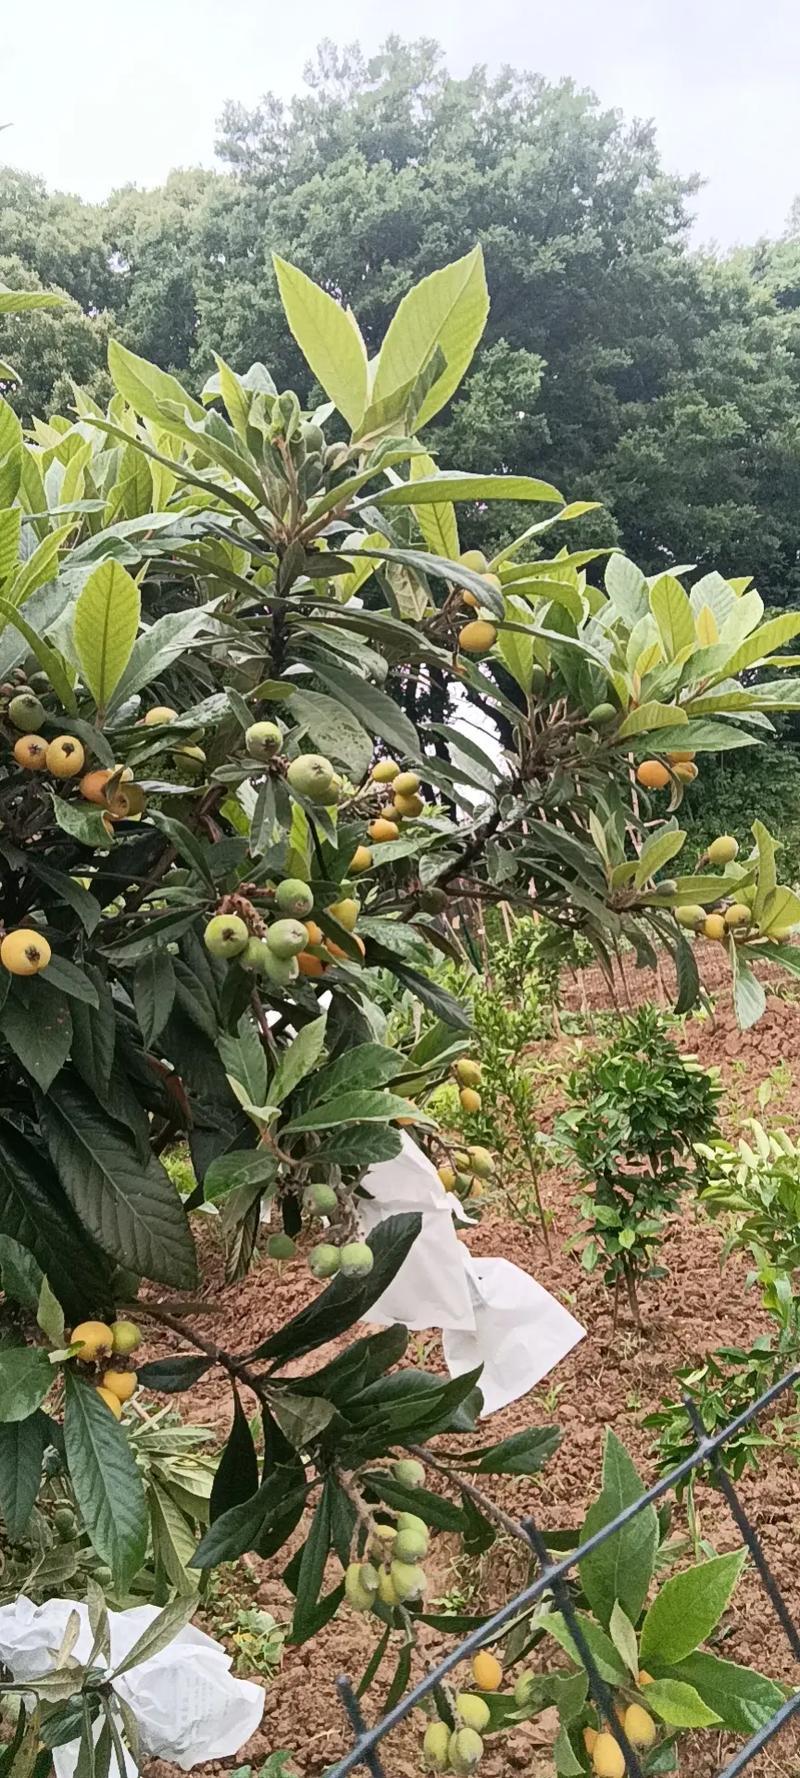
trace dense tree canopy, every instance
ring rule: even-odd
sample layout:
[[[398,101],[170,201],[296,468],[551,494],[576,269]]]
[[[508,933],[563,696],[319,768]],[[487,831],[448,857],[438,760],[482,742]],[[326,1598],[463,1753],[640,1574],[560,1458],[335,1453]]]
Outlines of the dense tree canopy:
[[[794,237],[722,260],[688,251],[687,238],[693,183],[665,172],[649,124],[628,123],[572,84],[508,70],[493,79],[480,67],[460,82],[450,77],[435,43],[390,41],[375,59],[324,45],[307,75],[307,91],[287,104],[268,96],[253,111],[232,103],[225,108],[217,148],[227,172],[176,171],[158,191],[123,190],[98,207],[46,190],[39,180],[7,171],[0,176],[0,278],[59,286],[79,305],[35,318],[20,356],[18,324],[0,321],[0,349],[24,378],[14,403],[24,415],[63,400],[69,376],[100,394],[108,310],[129,346],[200,384],[212,368],[211,344],[241,371],[256,359],[268,363],[279,386],[307,384],[307,374],[282,324],[270,253],[284,253],[355,307],[372,350],[400,296],[416,279],[481,242],[493,304],[483,348],[457,399],[433,429],[433,447],[484,472],[537,467],[575,496],[603,502],[581,525],[581,542],[619,541],[652,570],[676,559],[752,572],[770,603],[790,599],[800,578],[793,521],[800,484],[800,446],[795,419],[800,358],[797,312],[800,264]],[[518,530],[520,514],[474,514],[472,541],[483,544]]]

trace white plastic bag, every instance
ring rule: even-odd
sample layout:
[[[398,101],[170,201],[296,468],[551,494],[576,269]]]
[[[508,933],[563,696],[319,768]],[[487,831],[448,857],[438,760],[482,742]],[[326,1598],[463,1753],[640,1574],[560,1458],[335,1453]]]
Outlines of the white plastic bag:
[[[152,1757],[171,1759],[186,1771],[199,1763],[236,1754],[262,1722],[264,1689],[230,1674],[231,1658],[218,1642],[193,1626],[184,1627],[163,1650],[113,1681],[113,1689],[128,1704],[136,1717],[144,1750]],[[0,1658],[16,1680],[26,1681],[51,1671],[71,1613],[79,1613],[81,1627],[73,1653],[78,1662],[87,1660],[94,1642],[85,1605],[57,1598],[37,1607],[23,1595],[11,1605],[0,1607]],[[145,1606],[109,1613],[112,1671],[160,1613],[156,1607]],[[54,1751],[56,1778],[74,1778],[79,1746],[74,1741]],[[129,1772],[135,1778],[136,1766],[130,1761]]]

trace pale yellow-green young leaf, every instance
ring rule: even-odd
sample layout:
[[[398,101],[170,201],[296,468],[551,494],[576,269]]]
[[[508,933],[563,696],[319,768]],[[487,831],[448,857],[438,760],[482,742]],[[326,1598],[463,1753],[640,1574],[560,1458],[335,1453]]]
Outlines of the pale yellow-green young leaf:
[[[0,511],[0,587],[14,574],[18,566],[20,541],[21,515],[19,509],[10,507]]]
[[[360,424],[367,402],[367,355],[365,345],[354,316],[296,267],[274,254],[273,259],[281,300],[291,332],[317,380],[353,430]]]
[[[444,358],[444,367],[424,397],[413,424],[420,428],[444,406],[461,382],[483,332],[490,307],[482,252],[479,245],[463,258],[426,276],[401,300],[382,344],[369,405],[379,407],[413,385],[439,346]]]
[[[800,634],[800,614],[795,612],[784,614],[769,620],[739,646],[726,662],[725,677],[735,674],[766,659],[772,651]]]
[[[424,586],[414,570],[400,563],[392,562],[385,565],[385,573],[400,616],[406,620],[420,621],[429,607],[429,598]]]
[[[336,577],[333,583],[338,601],[343,604],[348,603],[375,572],[376,562],[365,557],[359,557],[350,573]],[[348,544],[352,548],[376,549],[386,547],[386,538],[382,533],[374,532],[365,537],[361,532],[354,532],[339,544],[337,552],[346,558],[348,551]]]
[[[691,652],[696,643],[694,619],[688,597],[678,580],[673,575],[665,574],[660,576],[651,588],[649,597],[651,610],[657,624],[662,643],[668,660],[674,661],[686,651]]]
[[[169,424],[169,414],[164,404],[177,404],[181,411],[187,411],[197,422],[205,419],[205,408],[183,388],[178,379],[130,351],[118,341],[112,339],[109,344],[108,355],[109,370],[117,391],[136,413],[159,424]]]
[[[678,727],[685,726],[688,720],[685,711],[679,707],[654,701],[650,701],[631,711],[621,725],[617,732],[617,739],[621,740],[633,735],[670,727]]]
[[[758,854],[758,875],[756,892],[753,905],[754,920],[759,924],[769,901],[777,886],[776,859],[776,842],[762,821],[758,819],[752,825],[751,831],[756,842]]]
[[[768,896],[759,921],[760,930],[768,935],[773,932],[797,925],[800,920],[800,897],[787,887],[778,885]]]
[[[642,850],[634,879],[635,887],[640,888],[682,850],[686,837],[686,832],[678,829],[660,829],[649,836]]]
[[[498,631],[497,642],[498,652],[507,669],[526,696],[530,693],[533,667],[537,657],[534,638],[517,629],[513,630],[503,628]],[[528,607],[511,596],[507,602],[509,616],[520,622],[532,621],[532,615]]]
[[[83,677],[100,711],[105,709],[127,665],[137,636],[140,614],[140,592],[136,583],[118,561],[105,561],[95,570],[86,582],[76,604],[73,625],[73,635]]]
[[[451,502],[445,500],[440,503],[431,503],[414,506],[412,510],[425,544],[433,553],[448,559],[454,559],[458,556],[460,546],[455,508]],[[411,458],[409,467],[411,482],[436,475],[437,467],[433,459],[424,453]]]
[[[741,643],[755,631],[764,614],[764,604],[757,590],[753,588],[734,601],[724,621],[720,626],[720,643],[728,645],[732,649]]]
[[[653,642],[642,650],[636,659],[633,670],[641,680],[663,662],[663,651],[660,642]]]
[[[701,646],[712,646],[719,641],[719,629],[714,614],[708,605],[704,605],[696,616],[695,624],[697,639]]]
[[[213,353],[218,368],[220,392],[231,424],[239,437],[246,443],[251,397],[235,373],[219,354]]]
[[[19,609],[33,592],[57,578],[59,561],[59,551],[74,528],[73,523],[66,523],[45,536],[19,570],[5,595],[10,603]]]

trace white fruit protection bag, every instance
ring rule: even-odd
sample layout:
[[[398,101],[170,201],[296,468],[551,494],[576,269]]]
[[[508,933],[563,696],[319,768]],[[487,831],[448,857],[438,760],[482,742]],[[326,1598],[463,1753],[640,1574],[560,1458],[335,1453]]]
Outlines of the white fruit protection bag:
[[[172,1760],[185,1772],[198,1764],[235,1755],[260,1725],[264,1704],[264,1689],[230,1674],[231,1658],[217,1641],[190,1625],[182,1629],[164,1649],[112,1681],[112,1689],[129,1705],[137,1721],[143,1749],[150,1756]],[[78,1613],[81,1628],[72,1655],[79,1662],[88,1660],[94,1642],[86,1605],[58,1598],[38,1606],[22,1595],[12,1604],[0,1608],[0,1659],[21,1683],[51,1672],[71,1614]],[[111,1671],[121,1663],[159,1613],[156,1607],[145,1606],[109,1613]],[[78,1756],[78,1741],[54,1749],[53,1758],[57,1778],[74,1778]],[[136,1778],[138,1768],[131,1758],[127,1759],[126,1778]]]
[[[503,1258],[474,1259],[456,1233],[453,1221],[470,1222],[459,1199],[444,1189],[432,1162],[404,1132],[402,1154],[368,1169],[362,1183],[370,1197],[358,1207],[365,1234],[391,1215],[416,1211],[422,1214],[422,1229],[394,1280],[368,1314],[371,1323],[402,1323],[414,1330],[441,1329],[445,1361],[451,1377],[483,1365],[479,1386],[484,1396],[483,1418],[529,1392],[585,1336],[585,1328],[525,1271]]]

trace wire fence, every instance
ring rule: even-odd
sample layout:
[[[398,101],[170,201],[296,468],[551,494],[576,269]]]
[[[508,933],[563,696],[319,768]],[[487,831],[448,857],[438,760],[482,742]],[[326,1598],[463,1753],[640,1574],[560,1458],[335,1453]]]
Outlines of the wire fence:
[[[776,1382],[725,1428],[707,1437],[693,1401],[685,1397],[685,1405],[698,1440],[692,1452],[604,1527],[557,1562],[551,1559],[544,1536],[530,1515],[521,1522],[539,1569],[536,1579],[460,1642],[371,1728],[366,1725],[358,1697],[349,1678],[342,1676],[336,1684],[355,1740],[349,1751],[328,1772],[327,1778],[343,1778],[362,1767],[374,1778],[388,1778],[381,1760],[381,1742],[434,1691],[455,1667],[495,1640],[511,1623],[548,1595],[564,1617],[587,1676],[590,1696],[622,1749],[629,1778],[644,1778],[641,1762],[616,1713],[610,1688],[600,1672],[584,1635],[568,1581],[571,1570],[650,1505],[667,1495],[706,1464],[710,1466],[713,1482],[724,1496],[795,1660],[800,1664],[800,1632],[755,1528],[719,1455],[726,1443],[772,1405],[784,1392],[800,1384],[800,1365]],[[800,1691],[788,1698],[736,1753],[720,1772],[717,1778],[735,1778],[800,1710]]]

